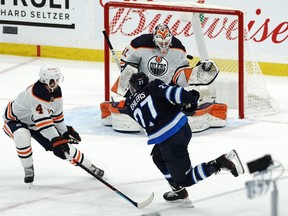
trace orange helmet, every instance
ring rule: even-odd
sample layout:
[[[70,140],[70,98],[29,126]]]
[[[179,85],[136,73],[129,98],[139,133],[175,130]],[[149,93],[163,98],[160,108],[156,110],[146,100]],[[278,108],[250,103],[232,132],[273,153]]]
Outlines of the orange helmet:
[[[168,26],[166,24],[162,23],[156,26],[154,31],[153,34],[153,40],[157,47],[159,48],[162,55],[166,55],[168,52],[169,48],[171,45],[172,37],[173,37]]]

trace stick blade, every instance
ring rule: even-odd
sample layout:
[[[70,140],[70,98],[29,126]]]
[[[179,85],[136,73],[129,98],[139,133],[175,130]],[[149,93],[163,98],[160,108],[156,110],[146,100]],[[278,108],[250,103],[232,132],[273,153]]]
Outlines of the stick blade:
[[[138,203],[137,204],[137,208],[141,209],[146,207],[147,206],[153,201],[154,197],[154,193],[153,193],[148,197],[150,198],[148,198],[142,202]]]
[[[233,150],[228,153],[227,156],[235,165],[238,175],[244,174],[245,172],[244,168],[236,150],[233,149]]]

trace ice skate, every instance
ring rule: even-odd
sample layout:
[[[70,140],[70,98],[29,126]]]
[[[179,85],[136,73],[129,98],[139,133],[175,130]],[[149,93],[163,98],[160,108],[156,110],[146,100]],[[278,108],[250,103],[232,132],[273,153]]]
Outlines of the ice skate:
[[[186,207],[193,208],[194,206],[192,202],[188,197],[189,196],[187,190],[183,187],[180,186],[176,188],[173,188],[173,190],[165,193],[164,192],[163,197],[167,202],[174,203],[183,203],[185,208]]]
[[[25,167],[24,170],[25,173],[24,182],[28,184],[32,184],[34,180],[34,169],[33,165],[29,167]]]
[[[231,172],[234,177],[236,177],[240,175],[240,174],[244,174],[244,168],[238,155],[236,151],[234,149],[227,154],[225,154],[221,156],[215,160],[218,165],[219,165],[222,170],[226,170]]]
[[[92,164],[90,168],[90,171],[95,174],[98,178],[102,179],[102,178],[104,175],[104,171],[101,169]]]
[[[173,190],[165,193],[163,194],[163,198],[167,201],[171,202],[175,202],[186,199],[187,197],[188,199],[188,194],[187,190],[183,187],[179,187],[175,189],[173,187]]]

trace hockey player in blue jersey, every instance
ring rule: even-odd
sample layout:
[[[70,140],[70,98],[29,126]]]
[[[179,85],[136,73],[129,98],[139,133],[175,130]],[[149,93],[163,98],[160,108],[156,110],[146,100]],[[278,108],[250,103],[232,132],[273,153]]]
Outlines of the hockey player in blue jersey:
[[[158,79],[149,82],[149,79],[145,73],[140,72],[132,75],[129,81],[129,88],[131,95],[125,101],[125,109],[130,116],[144,128],[148,137],[148,144],[155,144],[151,153],[153,161],[169,183],[173,191],[166,192],[163,196],[166,201],[176,202],[189,200],[187,191],[185,187],[191,186],[208,177],[219,172],[224,169],[230,172],[236,177],[244,173],[244,169],[240,160],[235,150],[221,156],[216,159],[192,167],[188,151],[188,145],[192,136],[192,132],[188,123],[187,116],[181,111],[185,110],[191,112],[196,109],[199,97],[199,93],[195,90],[187,91],[182,87],[171,86]]]

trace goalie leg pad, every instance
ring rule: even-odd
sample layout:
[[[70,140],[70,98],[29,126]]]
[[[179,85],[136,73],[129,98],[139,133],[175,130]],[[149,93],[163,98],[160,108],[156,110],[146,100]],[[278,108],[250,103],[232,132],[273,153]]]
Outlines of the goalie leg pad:
[[[126,108],[121,108],[114,104],[109,104],[109,110],[111,113],[112,124],[112,128],[116,131],[126,133],[131,133],[140,132],[141,130],[141,126],[132,118],[127,114],[124,112],[126,111],[122,110]]]
[[[226,126],[227,120],[227,106],[226,104],[218,103],[203,103],[198,107],[196,111],[190,114],[186,114],[188,118],[188,122],[191,128],[192,132],[201,132],[208,129],[209,128],[213,128],[222,127]]]
[[[101,123],[106,126],[111,126],[112,124],[111,112],[109,110],[109,105],[112,103],[108,101],[107,102],[103,102],[100,104],[101,116]]]
[[[212,103],[208,102],[200,105],[195,112],[193,116],[200,116],[206,114],[204,113],[209,113],[211,115],[221,119],[226,120],[227,116],[227,105],[222,103]]]

